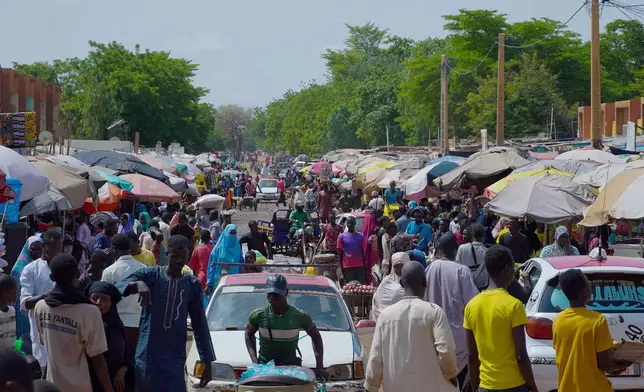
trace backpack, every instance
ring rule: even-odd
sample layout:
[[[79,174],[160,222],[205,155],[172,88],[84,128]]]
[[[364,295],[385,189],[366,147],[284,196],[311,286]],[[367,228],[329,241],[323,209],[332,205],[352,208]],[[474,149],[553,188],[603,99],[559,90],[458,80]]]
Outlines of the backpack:
[[[472,244],[471,249],[472,255],[474,259],[475,265],[471,266],[470,267],[473,277],[474,282],[477,288],[481,291],[485,290],[489,285],[489,276],[485,267],[484,263],[478,264],[475,250]]]

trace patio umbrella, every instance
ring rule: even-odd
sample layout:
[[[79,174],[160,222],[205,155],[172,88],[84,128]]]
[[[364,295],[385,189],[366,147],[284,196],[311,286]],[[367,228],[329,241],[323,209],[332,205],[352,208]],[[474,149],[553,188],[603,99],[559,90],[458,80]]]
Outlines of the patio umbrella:
[[[7,177],[20,180],[22,184],[21,191],[21,201],[25,201],[33,198],[39,194],[47,191],[50,181],[40,172],[23,156],[11,149],[0,145],[0,169]]]
[[[642,196],[644,193],[644,168],[636,168],[619,173],[604,186],[596,200],[586,211],[584,218],[579,224],[585,226],[592,227],[601,225],[607,223],[612,219],[640,219],[644,218],[644,203],[642,203]]]
[[[431,197],[436,196],[439,192],[437,187],[433,183],[434,179],[446,174],[459,167],[459,164],[455,162],[446,160],[442,160],[423,168],[405,182],[405,192],[407,200],[418,200],[425,197]]]
[[[167,172],[163,172],[168,178],[168,184],[170,188],[176,192],[180,193],[188,189],[188,186],[185,179],[172,174]]]
[[[138,173],[164,182],[167,178],[162,171],[149,165],[134,155],[114,151],[98,150],[96,151],[85,151],[77,152],[74,156],[86,164],[92,166],[101,166],[124,173]]]
[[[156,179],[139,174],[126,174],[121,176],[121,177],[130,182],[133,186],[132,190],[128,193],[144,201],[153,202],[177,202],[181,197],[167,185]]]
[[[95,189],[98,189],[104,185],[107,180],[101,175],[97,173],[95,169],[79,160],[73,157],[65,155],[52,155],[44,158],[45,160],[66,168],[68,168],[78,173],[85,177],[88,177],[94,184]],[[85,172],[87,174],[80,174]]]
[[[52,186],[51,185],[49,190],[36,196],[27,202],[20,210],[20,216],[25,217],[31,215],[37,215],[52,211],[67,211],[79,208],[78,206],[74,207],[66,196],[59,190]]]
[[[150,156],[158,160],[163,162],[168,165],[175,168],[179,173],[180,174],[184,172],[187,168],[186,164],[184,163],[180,163],[171,157],[167,155],[159,154],[155,154]]]
[[[102,170],[95,170],[100,175],[110,184],[118,187],[126,191],[130,191],[132,188],[132,184],[128,181],[116,175],[106,172]]]
[[[575,174],[551,168],[549,169],[538,169],[527,171],[523,171],[515,172],[491,185],[485,189],[484,194],[488,199],[492,199],[500,192],[508,186],[512,182],[522,178],[527,177],[545,174],[553,174],[565,176],[573,178]]]
[[[174,175],[179,175],[179,172],[176,167],[165,162],[159,159],[155,156],[145,155],[136,155],[132,154],[132,155],[156,169],[173,174]]]
[[[111,183],[107,183],[98,190],[98,201],[97,206],[94,206],[93,198],[88,198],[83,206],[83,210],[88,214],[92,214],[98,211],[114,211],[118,206],[119,201],[125,198],[127,195],[126,191],[119,187]],[[129,182],[123,180],[121,181],[126,182],[131,185]]]
[[[637,160],[630,163],[621,163],[613,164],[613,163],[605,165],[597,166],[593,171],[582,174],[575,177],[576,182],[593,186],[599,188],[604,187],[608,182],[621,173],[628,170],[644,167],[644,161],[640,160]]]
[[[624,160],[610,153],[601,150],[593,149],[578,149],[566,152],[556,157],[555,160],[565,159],[583,161],[591,161],[603,164],[612,163],[624,163]]]
[[[446,190],[454,188],[468,188],[475,186],[479,189],[483,189],[506,176],[513,170],[519,167],[527,165],[530,162],[519,156],[515,149],[504,147],[496,147],[471,155],[461,166],[434,180],[435,184]]]
[[[488,205],[490,210],[502,216],[521,218],[529,217],[540,223],[557,223],[575,217],[581,217],[585,208],[595,201],[596,195],[590,187],[573,182],[572,177],[545,172],[541,174],[524,177],[510,183],[491,200]]]
[[[86,174],[86,172],[79,172],[69,168],[65,168],[46,160],[34,160],[31,163],[35,168],[46,176],[51,181],[50,190],[53,188],[61,195],[65,197],[72,209],[79,208],[82,206],[87,198],[95,195],[97,191],[94,187],[93,182],[87,178],[85,178],[80,174]],[[57,203],[61,203],[58,200],[58,194],[51,198]]]

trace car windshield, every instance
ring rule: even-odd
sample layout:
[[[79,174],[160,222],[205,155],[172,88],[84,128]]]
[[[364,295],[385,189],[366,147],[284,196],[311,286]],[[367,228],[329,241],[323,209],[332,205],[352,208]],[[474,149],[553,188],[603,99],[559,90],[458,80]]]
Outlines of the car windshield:
[[[644,274],[614,273],[588,273],[587,276],[591,284],[591,299],[587,305],[588,309],[604,313],[639,313],[644,312]],[[544,292],[544,296],[540,303],[539,312],[557,313],[570,307],[568,300],[559,286],[559,278],[555,277],[549,281]]]
[[[278,182],[275,180],[260,180],[259,184],[259,187],[272,188],[276,188]]]
[[[239,285],[237,286],[223,286],[216,292],[208,317],[209,329],[214,331],[229,330],[245,330],[251,311],[268,306],[264,285]],[[344,308],[341,297],[330,287],[298,285],[290,288],[288,295],[288,303],[310,314],[318,329],[332,331],[351,331],[351,321],[350,316]]]

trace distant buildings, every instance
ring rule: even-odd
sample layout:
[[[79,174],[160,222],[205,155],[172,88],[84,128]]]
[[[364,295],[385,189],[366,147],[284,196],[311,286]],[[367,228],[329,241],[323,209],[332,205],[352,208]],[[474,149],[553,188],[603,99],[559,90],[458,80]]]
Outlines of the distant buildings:
[[[644,98],[634,99],[615,102],[602,103],[603,137],[617,137],[623,135],[623,127],[629,120],[637,124],[636,131],[638,135],[642,134],[644,111]],[[582,106],[578,108],[579,139],[583,140],[587,140],[591,138],[591,106]]]
[[[36,116],[37,132],[49,131],[56,136],[67,137],[64,127],[59,127],[59,111],[61,100],[61,90],[60,86],[42,81],[32,77],[20,74],[12,69],[0,67],[0,113],[28,112],[32,111],[36,112]]]

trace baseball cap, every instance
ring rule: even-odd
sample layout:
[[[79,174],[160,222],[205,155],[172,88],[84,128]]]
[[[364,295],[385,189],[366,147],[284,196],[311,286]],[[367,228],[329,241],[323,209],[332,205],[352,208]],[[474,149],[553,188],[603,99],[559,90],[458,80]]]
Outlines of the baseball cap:
[[[283,296],[287,295],[288,287],[286,278],[282,275],[277,274],[271,276],[267,278],[266,283],[266,294],[273,293]]]

